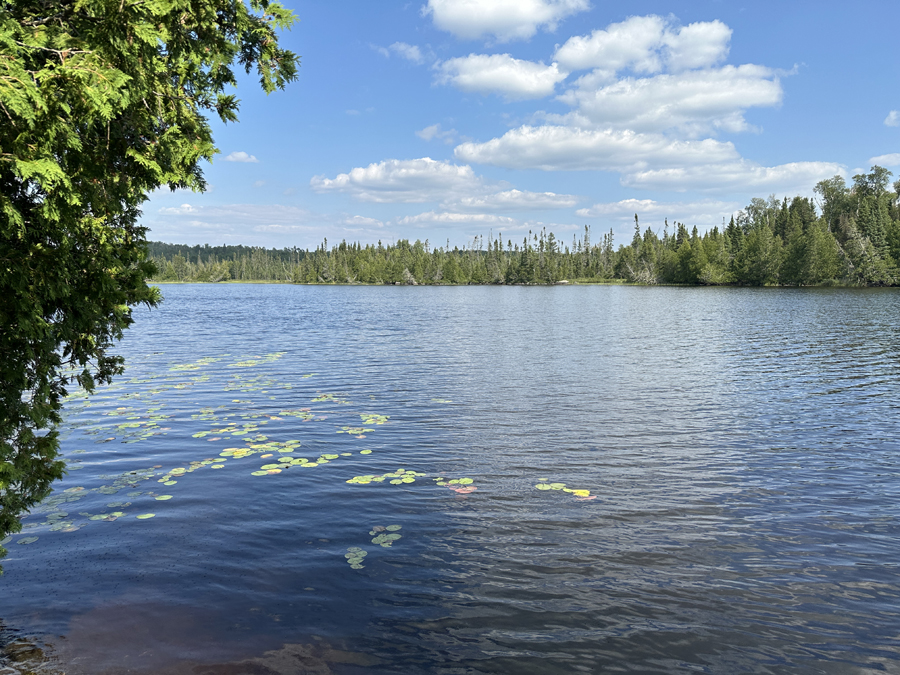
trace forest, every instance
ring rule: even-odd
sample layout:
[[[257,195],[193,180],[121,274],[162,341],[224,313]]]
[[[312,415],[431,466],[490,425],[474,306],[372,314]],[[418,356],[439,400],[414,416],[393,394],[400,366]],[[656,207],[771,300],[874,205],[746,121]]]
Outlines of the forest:
[[[875,165],[869,173],[855,175],[851,186],[840,176],[818,182],[814,189],[816,198],[755,198],[726,223],[702,234],[680,222],[666,223],[661,232],[641,228],[636,214],[633,241],[614,249],[612,229],[594,243],[589,226],[569,241],[558,239],[551,231],[530,232],[522,240],[478,236],[465,247],[433,247],[430,242],[400,240],[392,244],[363,245],[343,241],[329,248],[327,238],[315,251],[234,246],[186,246],[149,242],[148,251],[158,270],[153,281],[172,282],[272,281],[338,284],[532,284],[618,282],[643,284],[811,286],[815,285],[886,286],[900,283],[900,180],[890,186],[891,171]]]

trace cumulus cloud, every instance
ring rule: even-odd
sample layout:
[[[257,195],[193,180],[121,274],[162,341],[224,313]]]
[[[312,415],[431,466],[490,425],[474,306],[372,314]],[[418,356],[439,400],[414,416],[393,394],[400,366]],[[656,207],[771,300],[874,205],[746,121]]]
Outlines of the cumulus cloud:
[[[744,131],[750,128],[743,116],[743,111],[751,107],[773,107],[782,102],[782,89],[779,81],[772,69],[749,64],[671,74],[663,74],[647,78],[624,78],[607,86],[597,86],[588,78],[582,78],[575,87],[558,98],[576,109],[576,121],[583,125],[619,127],[643,131],[658,131],[677,129],[692,135],[707,129],[720,129],[731,132]]]
[[[663,70],[676,71],[691,68],[704,68],[714,66],[727,56],[732,30],[720,21],[700,22],[684,26],[673,25],[671,21],[654,15],[640,17],[632,17],[623,22],[609,25],[606,29],[593,31],[590,36],[574,36],[558,48],[554,57],[562,67],[570,70],[595,69],[598,76],[610,79],[619,71],[628,69],[636,73],[656,73]]]
[[[422,10],[423,15],[431,17],[435,26],[461,39],[475,39],[492,37],[500,42],[531,38],[540,27],[552,32],[560,21],[576,13],[590,9],[589,0],[429,0]]]
[[[417,64],[423,63],[425,59],[419,47],[402,42],[396,42],[391,45],[389,49],[403,58]]]
[[[508,54],[495,54],[491,55],[471,54],[466,57],[453,58],[436,65],[437,74],[436,82],[440,84],[450,84],[464,91],[483,94],[494,93],[502,95],[509,100],[541,98],[553,94],[556,84],[566,78],[567,73],[560,71],[556,63],[549,65],[514,58]]]
[[[515,225],[518,221],[511,217],[492,214],[475,214],[429,211],[413,216],[407,216],[400,218],[396,221],[398,225],[404,225],[425,226],[439,224],[451,224],[455,225],[477,223],[491,225]]]
[[[223,158],[223,161],[245,163],[258,163],[259,160],[254,156],[242,151],[235,151]]]
[[[311,180],[312,190],[322,193],[335,191],[346,193],[361,201],[385,203],[407,203],[438,202],[442,211],[456,213],[465,219],[476,213],[518,212],[575,207],[579,200],[577,196],[547,192],[533,192],[506,188],[505,184],[489,181],[475,174],[470,166],[423,158],[411,160],[389,160],[354,169],[333,179],[317,176]]]
[[[364,167],[357,167],[332,179],[317,175],[310,180],[310,187],[317,192],[344,192],[362,201],[390,203],[439,201],[455,193],[466,194],[475,189],[482,190],[482,181],[475,174],[471,167],[425,158],[409,160],[387,160]]]
[[[900,153],[892,153],[881,155],[870,158],[868,163],[872,166],[876,165],[885,167],[890,166],[900,166]]]
[[[373,227],[380,228],[384,227],[384,223],[380,220],[365,216],[355,215],[347,217],[343,221],[343,223],[350,226],[359,227]]]
[[[733,144],[709,139],[699,140],[674,140],[661,134],[643,134],[628,130],[590,130],[561,126],[524,126],[509,131],[501,137],[483,143],[467,142],[456,147],[454,152],[458,159],[468,162],[488,164],[510,168],[536,168],[546,170],[630,170],[652,166],[680,166],[684,164],[705,164],[737,160],[738,156]]]
[[[741,208],[740,203],[717,200],[705,200],[690,202],[661,202],[650,199],[638,199],[632,198],[616,202],[600,203],[576,211],[576,215],[589,218],[596,218],[631,222],[636,213],[642,224],[656,224],[668,219],[673,222],[682,222],[708,227],[719,224],[723,216],[729,216]]]
[[[708,165],[685,166],[629,172],[623,176],[622,183],[630,187],[679,191],[691,189],[704,191],[733,190],[744,192],[791,192],[808,193],[813,185],[821,180],[845,173],[844,166],[830,162],[796,162],[768,167],[743,159],[738,161]]]
[[[884,124],[887,126],[895,127],[900,125],[900,110],[891,110],[886,118],[885,117]]]
[[[199,209],[189,204],[183,204],[177,207],[164,207],[159,209],[159,213],[167,215],[182,215],[196,213]]]
[[[579,198],[573,195],[561,194],[550,192],[532,192],[513,189],[484,195],[465,197],[445,206],[451,206],[458,211],[501,211],[512,212],[551,209],[570,208],[578,204]]]

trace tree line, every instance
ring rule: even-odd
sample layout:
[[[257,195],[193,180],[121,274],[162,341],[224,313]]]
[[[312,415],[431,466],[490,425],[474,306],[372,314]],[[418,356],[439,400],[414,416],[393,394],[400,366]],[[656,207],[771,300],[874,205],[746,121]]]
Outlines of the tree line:
[[[891,172],[876,165],[870,172],[854,176],[851,186],[839,175],[815,185],[816,198],[755,198],[727,222],[700,235],[697,228],[667,221],[661,232],[641,228],[636,214],[633,241],[614,249],[612,229],[593,243],[589,226],[566,243],[548,231],[531,232],[520,240],[504,239],[502,235],[476,238],[465,247],[433,246],[428,242],[401,240],[390,244],[364,245],[344,241],[329,248],[327,239],[314,250],[257,248],[237,246],[183,246],[150,242],[149,252],[158,269],[156,281],[282,281],[298,283],[482,284],[550,284],[565,280],[589,282],[618,281],[646,284],[731,285],[896,285],[900,280],[900,180],[890,186]]]

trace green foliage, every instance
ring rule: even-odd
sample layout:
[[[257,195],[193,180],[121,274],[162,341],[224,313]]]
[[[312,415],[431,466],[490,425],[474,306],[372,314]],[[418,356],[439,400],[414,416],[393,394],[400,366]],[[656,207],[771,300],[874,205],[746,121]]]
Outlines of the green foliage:
[[[140,205],[158,187],[204,189],[200,160],[210,160],[216,151],[206,114],[212,111],[225,121],[236,120],[238,100],[224,90],[235,83],[233,63],[257,72],[262,88],[269,93],[295,78],[298,61],[293,54],[278,47],[274,30],[292,25],[295,17],[277,3],[261,0],[199,0],[0,0],[0,323],[0,537],[20,529],[19,515],[46,495],[65,467],[57,458],[56,426],[67,387],[78,385],[90,391],[122,371],[122,361],[108,350],[132,322],[130,308],[140,303],[156,305],[160,295],[145,282],[156,271],[145,250],[145,229],[139,225]]]

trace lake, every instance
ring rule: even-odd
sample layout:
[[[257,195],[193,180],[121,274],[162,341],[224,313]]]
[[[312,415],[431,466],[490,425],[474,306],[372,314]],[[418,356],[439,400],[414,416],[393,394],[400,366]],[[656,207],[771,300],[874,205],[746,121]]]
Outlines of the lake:
[[[75,395],[67,402],[62,447],[71,471],[7,545],[0,605],[0,641],[8,646],[0,673],[153,673],[211,675],[414,673],[458,674],[669,673],[900,673],[900,327],[900,293],[891,289],[652,288],[611,286],[525,287],[350,287],[228,284],[163,286],[165,302],[156,310],[136,309],[137,322],[117,349],[129,362],[126,374],[88,399]]]

